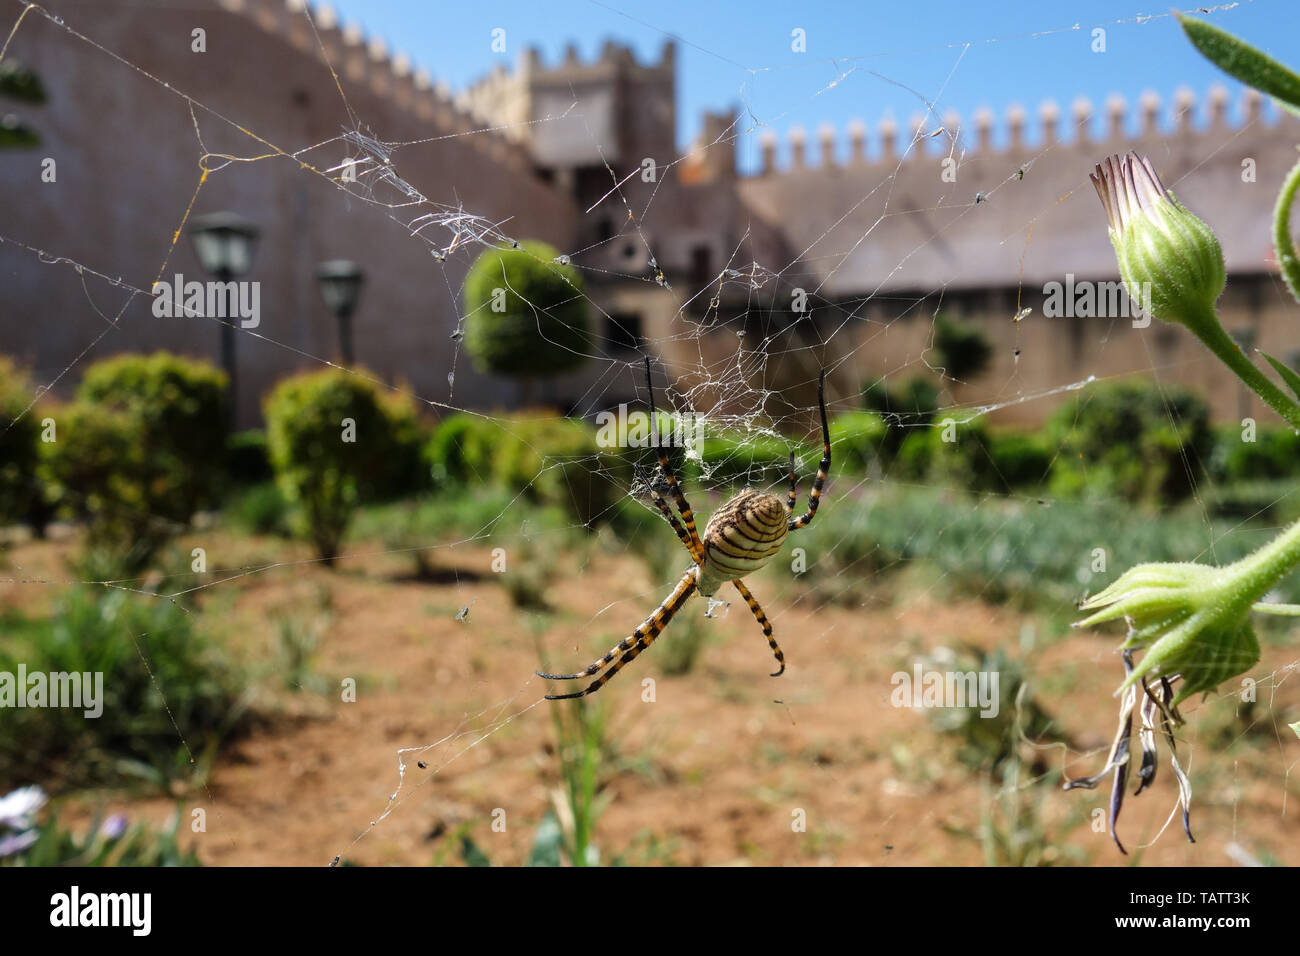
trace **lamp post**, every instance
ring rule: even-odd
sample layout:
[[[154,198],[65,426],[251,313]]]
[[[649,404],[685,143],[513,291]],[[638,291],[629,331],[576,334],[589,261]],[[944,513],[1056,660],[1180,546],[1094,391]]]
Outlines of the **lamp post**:
[[[254,224],[230,212],[219,212],[192,218],[189,233],[195,254],[201,266],[222,284],[221,296],[226,297],[234,291],[227,285],[250,270],[254,246],[260,231]],[[232,431],[236,420],[236,406],[237,396],[235,320],[233,307],[227,302],[221,326],[221,354],[222,366],[228,378],[228,426]]]
[[[356,308],[365,274],[356,263],[349,260],[331,260],[318,264],[317,276],[322,297],[326,305],[338,320],[340,352],[343,364],[351,367],[354,358],[352,337],[351,318]]]

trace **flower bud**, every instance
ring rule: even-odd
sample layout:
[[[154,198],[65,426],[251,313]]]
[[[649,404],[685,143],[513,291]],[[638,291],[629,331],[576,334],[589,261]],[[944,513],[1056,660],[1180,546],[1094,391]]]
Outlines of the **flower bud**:
[[[1126,156],[1110,156],[1090,177],[1109,219],[1109,233],[1126,289],[1132,301],[1161,320],[1187,325],[1195,331],[1217,323],[1214,307],[1225,286],[1226,276],[1222,250],[1215,234],[1206,224],[1187,210],[1165,187],[1149,161],[1132,151]]]

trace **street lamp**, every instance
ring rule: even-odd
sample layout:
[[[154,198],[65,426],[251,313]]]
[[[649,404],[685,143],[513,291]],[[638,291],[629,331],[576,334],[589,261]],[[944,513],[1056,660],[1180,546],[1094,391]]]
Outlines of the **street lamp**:
[[[339,328],[340,352],[344,366],[352,366],[354,357],[352,339],[351,318],[356,308],[365,274],[356,263],[349,260],[331,260],[318,264],[317,275],[322,297],[326,305],[338,320]]]
[[[192,218],[189,233],[195,254],[202,268],[216,277],[223,286],[220,293],[224,297],[234,292],[226,284],[250,271],[254,245],[260,231],[254,224],[230,212],[219,212]],[[236,413],[236,399],[235,316],[234,303],[227,302],[221,327],[221,355],[223,368],[228,378],[228,426],[233,430]]]

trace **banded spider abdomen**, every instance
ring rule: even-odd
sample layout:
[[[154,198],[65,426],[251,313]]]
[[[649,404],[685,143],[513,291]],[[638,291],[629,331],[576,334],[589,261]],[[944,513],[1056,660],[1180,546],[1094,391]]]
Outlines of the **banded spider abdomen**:
[[[746,488],[722,505],[711,517],[705,528],[703,536],[704,559],[698,573],[698,587],[701,594],[707,597],[713,596],[724,583],[741,578],[764,566],[781,548],[788,532],[789,510],[778,496]]]

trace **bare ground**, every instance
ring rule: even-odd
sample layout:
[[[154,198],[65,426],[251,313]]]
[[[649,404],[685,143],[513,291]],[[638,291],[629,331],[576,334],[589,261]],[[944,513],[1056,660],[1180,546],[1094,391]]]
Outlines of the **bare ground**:
[[[789,663],[785,676],[772,680],[770,652],[742,602],[702,625],[711,633],[696,665],[685,677],[664,676],[659,659],[675,628],[593,698],[606,714],[605,806],[595,832],[603,860],[688,864],[979,865],[987,860],[979,835],[988,820],[1008,841],[1038,847],[1048,863],[1226,865],[1250,856],[1269,862],[1300,864],[1300,775],[1293,771],[1300,745],[1286,724],[1300,716],[1295,650],[1265,646],[1259,704],[1245,717],[1234,697],[1186,705],[1179,754],[1191,765],[1193,846],[1176,821],[1146,850],[1176,803],[1165,751],[1155,786],[1126,804],[1119,832],[1135,856],[1121,857],[1094,821],[1110,794],[1034,786],[1034,770],[1080,776],[1099,770],[1115,726],[1118,635],[1046,633],[1031,617],[976,601],[943,599],[937,589],[854,582],[831,604],[774,572],[757,576],[752,589],[767,608]],[[290,563],[230,580],[214,571],[200,597],[204,629],[219,631],[248,660],[268,662],[276,612],[325,621],[311,671],[320,686],[290,693],[273,670],[262,695],[271,718],[250,735],[226,745],[206,782],[181,797],[184,812],[204,808],[208,829],[194,836],[201,859],[211,865],[325,865],[335,858],[370,865],[460,862],[456,836],[461,826],[497,865],[522,862],[559,785],[551,708],[573,705],[542,701],[538,647],[552,667],[581,667],[632,629],[669,589],[649,580],[642,562],[592,546],[558,559],[549,614],[519,611],[511,604],[486,548],[438,549],[433,580],[414,578],[408,558],[359,545],[333,571],[314,561],[297,545],[208,534],[205,543],[214,567]],[[890,706],[891,674],[911,670],[913,655],[951,644],[1021,648],[1026,624],[1037,628],[1029,666],[1035,698],[1062,723],[1075,748],[1024,746],[1019,790],[961,764],[953,737],[936,732],[927,712]],[[20,583],[0,584],[0,604],[41,614],[66,580],[69,543],[33,542],[9,552],[9,571]],[[96,794],[74,797],[75,820],[100,807],[162,822],[177,806],[173,798]],[[398,749],[426,747],[407,754],[405,780],[398,780]],[[356,702],[342,701],[343,679],[357,680]],[[642,701],[643,679],[655,680],[655,701]],[[505,832],[492,830],[493,812],[504,810]],[[701,616],[705,605],[695,598],[682,613]]]

